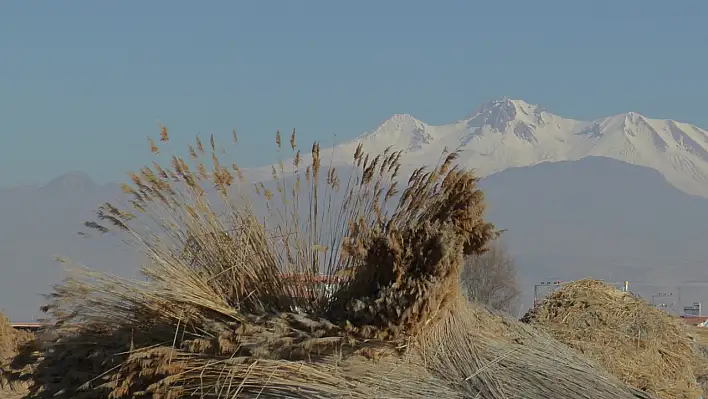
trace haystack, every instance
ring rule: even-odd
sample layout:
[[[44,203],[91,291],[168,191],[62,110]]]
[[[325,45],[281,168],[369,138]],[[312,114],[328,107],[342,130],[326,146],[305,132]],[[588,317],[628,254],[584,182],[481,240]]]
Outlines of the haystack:
[[[415,351],[431,372],[458,389],[467,398],[529,398],[533,399],[552,398],[643,398],[647,399],[653,396],[625,384],[605,371],[594,362],[545,333],[515,320],[508,315],[496,314],[478,305],[466,305],[460,301],[458,309],[450,309],[450,314],[415,339],[419,346]]]
[[[0,312],[0,397],[6,398],[7,397],[20,395],[26,392],[27,385],[21,381],[23,373],[26,369],[21,368],[17,369],[13,363],[14,360],[26,345],[29,342],[34,338],[34,334],[24,331],[18,331],[13,328],[9,320],[4,314]]]
[[[30,341],[34,338],[34,334],[27,331],[16,330],[12,325],[9,319],[0,311],[0,366],[5,365],[14,358],[27,342]]]
[[[651,306],[644,300],[630,293],[621,291],[610,285],[599,281],[587,279],[569,283],[553,293],[539,306],[524,317],[523,321],[550,332],[555,338],[597,361],[608,371],[630,385],[663,398],[697,398],[701,395],[696,383],[692,347],[685,328],[679,321],[667,313]]]
[[[273,169],[274,188],[260,183],[255,187],[276,223],[268,225],[257,215],[248,196],[234,197],[232,187],[243,178],[237,166],[223,167],[213,137],[206,148],[199,139],[189,150],[191,162],[173,156],[170,169],[157,164],[132,175],[132,184],[123,188],[132,197],[130,210],[107,203],[88,226],[104,234],[114,228],[130,237],[151,261],[142,270],[148,281],[135,281],[81,269],[57,287],[46,310],[55,322],[35,363],[31,398],[129,398],[140,396],[159,398],[430,398],[647,398],[548,336],[468,304],[460,293],[459,277],[465,255],[482,253],[499,232],[483,219],[484,203],[473,173],[452,167],[456,154],[448,154],[436,169],[414,171],[393,212],[387,212],[386,203],[397,197],[396,183],[402,153],[387,151],[373,158],[356,149],[352,177],[342,182],[334,168],[322,170],[317,143],[305,158],[296,150],[294,131],[290,139],[294,159]],[[295,274],[316,281],[321,274],[334,275],[346,269],[351,277],[335,292],[284,282],[283,274]],[[217,211],[205,192],[215,186],[226,213]],[[198,249],[196,256],[184,257],[186,242]],[[340,186],[345,187],[340,206],[332,206]],[[208,172],[202,160],[205,152],[213,164]],[[160,141],[170,141],[166,129],[162,130]],[[304,201],[306,217],[299,214]],[[160,152],[153,141],[150,149]]]
[[[16,349],[15,338],[15,332],[8,318],[0,311],[0,361],[10,356],[14,355]]]

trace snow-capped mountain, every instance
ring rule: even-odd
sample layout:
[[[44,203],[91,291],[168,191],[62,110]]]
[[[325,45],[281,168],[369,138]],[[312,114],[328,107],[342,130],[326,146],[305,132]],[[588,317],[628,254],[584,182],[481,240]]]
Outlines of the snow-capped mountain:
[[[590,121],[568,119],[553,114],[538,106],[519,100],[505,98],[486,103],[466,118],[449,124],[437,126],[429,125],[409,115],[395,115],[378,126],[375,130],[366,133],[354,140],[321,151],[323,161],[331,160],[336,164],[349,162],[357,145],[362,142],[365,152],[378,153],[390,146],[404,150],[403,162],[406,172],[421,165],[435,165],[444,149],[462,151],[458,163],[462,166],[475,169],[478,175],[485,176],[514,167],[532,166],[544,162],[570,161],[592,156],[602,156],[657,170],[674,186],[688,193],[708,197],[708,132],[695,126],[670,120],[652,119],[633,112]],[[251,169],[252,178],[268,178],[271,167]]]

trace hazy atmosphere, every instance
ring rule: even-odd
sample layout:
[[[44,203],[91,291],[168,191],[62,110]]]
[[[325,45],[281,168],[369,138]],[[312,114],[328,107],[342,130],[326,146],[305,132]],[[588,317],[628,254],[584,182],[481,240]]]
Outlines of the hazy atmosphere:
[[[276,128],[286,131],[296,127],[302,143],[320,140],[325,147],[370,131],[393,114],[406,113],[435,126],[465,118],[487,101],[505,96],[543,106],[553,113],[569,118],[588,120],[634,111],[653,118],[666,118],[708,127],[703,101],[706,84],[703,16],[708,12],[708,3],[688,0],[679,7],[652,0],[574,2],[560,1],[523,2],[405,1],[338,3],[315,1],[298,2],[276,1],[254,2],[212,1],[198,5],[188,1],[108,4],[84,1],[41,4],[13,1],[3,3],[0,10],[0,44],[2,51],[0,98],[0,187],[43,183],[65,172],[80,170],[102,183],[124,179],[126,171],[150,161],[147,149],[140,147],[161,121],[167,125],[175,142],[185,145],[196,133],[226,136],[236,127],[243,145],[231,154],[245,166],[263,165],[276,161],[275,151],[251,151],[271,141]]]
[[[134,251],[111,239],[84,240],[75,234],[100,203],[114,200],[128,172],[152,161],[146,137],[157,132],[160,122],[168,126],[176,152],[197,134],[228,139],[235,128],[240,143],[229,151],[229,157],[246,169],[270,165],[280,156],[270,148],[275,130],[297,130],[300,143],[319,140],[324,148],[336,146],[338,161],[352,155],[360,135],[369,151],[381,151],[391,144],[406,150],[407,169],[436,162],[443,147],[460,148],[462,164],[483,175],[491,220],[507,230],[505,238],[524,278],[524,307],[529,305],[534,283],[553,278],[614,277],[641,282],[646,296],[690,280],[694,285],[683,288],[685,303],[704,298],[694,282],[705,280],[705,246],[708,206],[708,137],[703,95],[708,90],[702,47],[707,35],[700,18],[708,8],[703,2],[691,2],[692,13],[657,1],[571,3],[559,1],[496,3],[397,1],[344,5],[327,2],[195,3],[178,1],[106,5],[88,2],[42,4],[6,2],[0,13],[0,45],[2,49],[0,105],[0,258],[4,276],[0,281],[0,306],[15,320],[38,318],[42,297],[64,272],[53,259],[56,254],[122,275],[137,272]],[[255,181],[269,178],[270,167],[251,171]],[[557,166],[531,167],[545,161],[565,161]],[[597,160],[572,163],[589,156]]]
[[[136,398],[459,399],[705,399],[708,395],[708,224],[707,2],[703,1],[418,1],[95,1],[0,2],[0,399]]]

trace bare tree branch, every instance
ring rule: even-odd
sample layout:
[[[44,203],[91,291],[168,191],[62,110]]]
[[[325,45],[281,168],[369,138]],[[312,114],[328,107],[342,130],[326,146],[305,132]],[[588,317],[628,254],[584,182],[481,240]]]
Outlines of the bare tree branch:
[[[461,282],[463,292],[470,301],[482,303],[495,310],[509,311],[516,303],[520,295],[520,290],[517,278],[515,260],[509,253],[505,245],[498,241],[491,245],[490,250],[480,255],[472,255],[467,257],[462,273]]]

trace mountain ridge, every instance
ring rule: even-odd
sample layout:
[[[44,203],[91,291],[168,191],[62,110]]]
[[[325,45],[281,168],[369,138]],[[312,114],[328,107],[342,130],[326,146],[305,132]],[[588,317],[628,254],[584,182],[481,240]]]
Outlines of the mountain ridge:
[[[589,156],[607,157],[658,171],[670,183],[684,192],[708,198],[708,131],[694,125],[669,119],[654,119],[633,111],[590,120],[569,119],[552,113],[543,107],[520,100],[504,97],[486,102],[464,118],[447,124],[437,125],[428,124],[410,114],[395,114],[378,124],[375,128],[352,139],[320,151],[322,163],[339,167],[352,164],[355,149],[360,143],[366,153],[377,154],[389,147],[403,151],[401,176],[405,176],[421,165],[435,165],[444,151],[460,150],[460,156],[457,161],[460,166],[474,170],[482,178],[511,168],[533,166],[541,163],[579,160]],[[97,185],[84,172],[70,172],[55,178],[44,185],[25,187],[29,190],[55,184],[70,187]],[[272,165],[242,169],[249,181],[258,182],[272,179]],[[291,158],[282,160],[287,174],[295,171]],[[310,153],[301,154],[301,165],[311,162]]]
[[[478,175],[483,177],[514,167],[532,166],[540,163],[578,160],[588,156],[598,156],[612,158],[631,164],[648,167],[661,173],[671,184],[685,192],[708,198],[708,131],[693,125],[669,119],[652,119],[634,111],[586,121],[561,117],[538,105],[505,97],[487,102],[463,119],[442,125],[431,125],[409,114],[396,114],[381,123],[374,129],[346,142],[321,150],[321,158],[336,165],[348,164],[359,143],[367,153],[378,153],[389,147],[402,150],[403,172],[409,172],[418,166],[436,164],[444,150],[457,150],[461,152],[458,162],[463,167],[475,169]],[[254,181],[269,179],[272,170],[270,166],[246,169],[247,175]],[[303,159],[307,163],[310,157],[304,154]]]

